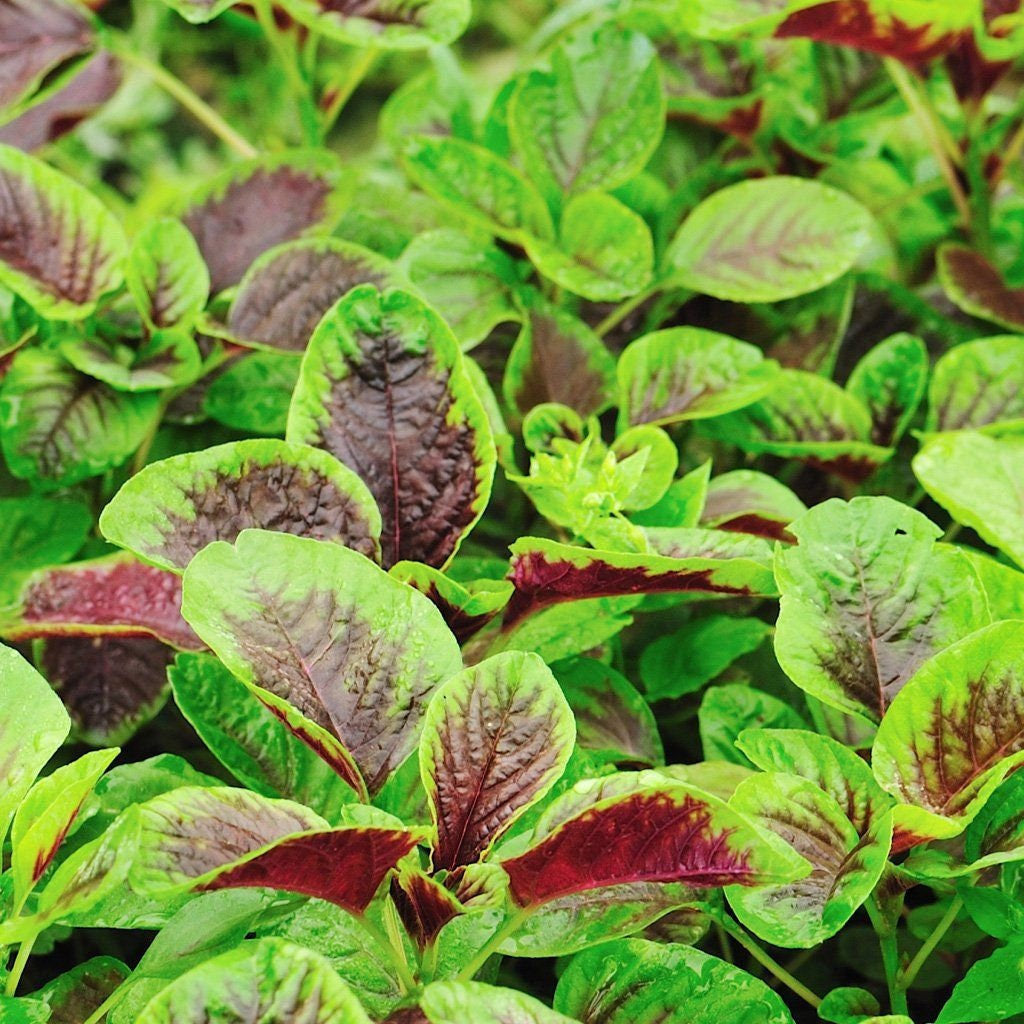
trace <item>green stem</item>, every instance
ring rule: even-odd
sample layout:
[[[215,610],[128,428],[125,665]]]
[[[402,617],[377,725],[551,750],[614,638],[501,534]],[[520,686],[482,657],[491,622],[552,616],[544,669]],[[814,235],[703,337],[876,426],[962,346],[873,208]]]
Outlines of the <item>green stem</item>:
[[[242,157],[251,158],[258,155],[258,150],[236,131],[211,107],[179,79],[155,62],[132,49],[125,39],[118,39],[113,48],[118,57],[141,70],[185,108],[215,135]],[[111,42],[116,38],[111,34]]]
[[[505,940],[517,931],[527,916],[527,911],[519,911],[508,918],[505,922],[456,976],[455,980],[465,981],[471,980],[491,956],[496,953]]]
[[[127,992],[127,987],[123,985],[115,989],[93,1012],[82,1024],[98,1024],[114,1006],[118,1004]]]
[[[370,46],[363,50],[355,59],[346,78],[337,89],[324,112],[322,120],[322,130],[325,135],[332,128],[341,112],[372,66],[380,51],[376,47]]]
[[[6,996],[14,997],[22,975],[27,964],[37,937],[35,934],[21,943],[16,957],[6,983]]]
[[[645,302],[662,290],[662,285],[658,284],[650,287],[625,301],[618,306],[595,327],[595,333],[602,338]]]
[[[739,926],[726,917],[722,917],[719,922],[725,931],[740,945],[763,967],[795,994],[817,1010],[823,1000],[805,986],[776,961],[753,939]]]
[[[963,906],[963,901],[958,895],[952,901],[946,913],[935,927],[924,943],[902,973],[898,980],[899,987],[904,990],[908,989],[913,983],[919,972],[954,922]]]
[[[891,1013],[908,1015],[908,1006],[906,992],[900,985],[899,953],[896,930],[885,924],[880,913],[869,899],[866,906],[878,938],[890,1000]]]
[[[395,969],[403,994],[411,993],[419,987],[415,977],[411,971],[405,955],[404,949],[395,947],[391,937],[387,932],[363,914],[353,917],[383,950],[391,953],[390,960]]]

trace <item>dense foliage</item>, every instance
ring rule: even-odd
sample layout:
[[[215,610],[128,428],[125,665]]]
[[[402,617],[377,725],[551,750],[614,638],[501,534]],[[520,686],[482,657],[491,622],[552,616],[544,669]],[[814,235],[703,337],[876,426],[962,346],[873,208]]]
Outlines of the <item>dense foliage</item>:
[[[5,1024],[748,1024],[1024,1021],[1024,380],[1024,13],[1018,0],[478,0],[168,0],[83,8],[73,0],[0,0],[0,660],[0,1020]]]

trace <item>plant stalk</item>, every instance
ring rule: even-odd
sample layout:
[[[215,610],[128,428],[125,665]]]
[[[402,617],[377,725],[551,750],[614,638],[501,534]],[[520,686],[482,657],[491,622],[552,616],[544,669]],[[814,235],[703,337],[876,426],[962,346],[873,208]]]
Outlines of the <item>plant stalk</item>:
[[[507,919],[504,923],[457,975],[455,980],[471,980],[491,956],[498,951],[499,947],[520,927],[527,915],[527,911],[520,911]]]
[[[964,904],[961,898],[957,895],[952,901],[946,913],[938,923],[898,979],[899,986],[905,990],[912,985],[919,972],[954,922]]]
[[[323,114],[322,129],[325,135],[332,128],[341,112],[371,68],[379,53],[376,47],[371,46],[364,49],[355,59],[347,76],[333,95]]]
[[[908,1015],[908,1007],[906,991],[900,984],[901,978],[899,960],[899,953],[896,930],[885,924],[880,913],[871,900],[865,904],[878,938],[890,1001],[891,1014]]]
[[[37,937],[33,935],[21,943],[10,973],[7,979],[5,992],[7,996],[14,997],[22,975],[27,964]]]

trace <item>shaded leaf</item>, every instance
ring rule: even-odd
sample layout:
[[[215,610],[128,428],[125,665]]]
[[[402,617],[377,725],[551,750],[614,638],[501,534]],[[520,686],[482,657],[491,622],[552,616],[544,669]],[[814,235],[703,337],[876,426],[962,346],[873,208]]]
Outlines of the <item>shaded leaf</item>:
[[[85,961],[53,980],[33,995],[45,1004],[50,1013],[49,1024],[81,1024],[106,1001],[109,996],[123,983],[131,972],[124,963],[111,957],[99,956]]]
[[[282,5],[297,20],[325,36],[355,46],[402,50],[423,48],[436,44],[450,43],[461,35],[469,21],[470,7],[468,0],[344,0],[340,4],[317,0],[288,0]]]
[[[79,551],[91,529],[91,515],[87,507],[74,500],[26,497],[0,499],[0,552],[3,558],[6,573],[13,574],[69,560]]]
[[[795,539],[787,528],[789,524],[806,512],[806,506],[789,488],[765,474],[749,470],[736,470],[713,478],[709,483],[703,509],[700,516],[700,525],[720,530],[748,533],[792,544]]]
[[[1016,336],[1000,336],[963,343],[949,350],[936,362],[929,390],[929,407],[926,430],[933,431],[975,430],[990,433],[1017,429],[1024,424],[1024,339]]]
[[[268,351],[248,354],[231,364],[211,382],[202,399],[202,408],[205,413],[228,427],[261,435],[284,435],[291,398],[298,380],[301,362],[294,354]]]
[[[475,1024],[575,1024],[571,1020],[528,995],[511,989],[494,987],[479,982],[441,981],[427,986],[419,1000],[428,1024],[461,1024],[471,1018]]]
[[[939,248],[937,256],[937,268],[940,281],[949,299],[966,313],[1013,330],[1024,330],[1024,290],[1010,287],[1001,274],[983,255],[961,244],[947,243]]]
[[[893,446],[907,430],[924,395],[929,373],[929,360],[927,350],[920,338],[909,334],[896,334],[878,344],[857,363],[847,383],[847,390],[861,401],[868,410],[872,424],[870,437],[871,443],[884,447]]]
[[[163,328],[181,325],[190,328],[206,304],[210,288],[209,274],[194,238],[180,222],[172,219],[163,219],[149,223],[132,241],[125,272],[127,286],[144,318],[152,328]]]
[[[750,761],[737,747],[737,739],[746,729],[801,729],[806,725],[798,712],[788,704],[760,690],[740,684],[727,684],[709,687],[703,696],[698,715],[700,738],[705,760],[720,760],[749,767]]]

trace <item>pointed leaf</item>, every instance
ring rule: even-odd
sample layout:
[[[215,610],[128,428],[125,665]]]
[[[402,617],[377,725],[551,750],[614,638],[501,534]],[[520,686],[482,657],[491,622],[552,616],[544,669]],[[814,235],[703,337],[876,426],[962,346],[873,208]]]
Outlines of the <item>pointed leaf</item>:
[[[122,279],[120,263],[126,246],[122,230],[108,210],[82,186],[38,160],[12,148],[0,144],[0,276],[0,281],[49,319],[70,320],[81,319],[93,311],[101,297],[118,286]],[[77,11],[70,14],[74,20],[81,18]],[[57,6],[46,4],[44,10]]]
[[[1014,862],[1024,858],[1024,776],[1016,771],[999,786],[985,804],[975,819],[967,826],[964,843],[964,858],[971,866],[971,870],[978,870],[996,864]]]
[[[493,843],[528,807],[540,800],[564,771],[576,737],[572,713],[548,667],[535,655],[507,651],[453,676],[432,698],[425,717],[419,755],[421,775],[430,800],[437,836],[433,868],[449,870],[477,861]]]
[[[243,943],[235,949],[209,960],[178,978],[156,995],[138,1014],[137,1024],[269,1024],[286,1021],[307,1024],[371,1024],[356,997],[324,958],[298,946],[276,939],[264,938]]]
[[[190,622],[232,672],[274,694],[341,739],[362,771],[371,790],[375,792],[414,748],[427,701],[438,685],[462,667],[458,646],[436,608],[425,597],[393,579],[362,556],[338,545],[262,531],[243,531],[233,547],[219,541],[201,551],[186,570],[184,610]]]
[[[126,284],[148,324],[153,328],[165,328],[180,325],[190,327],[206,304],[210,288],[209,274],[194,238],[180,222],[172,219],[162,219],[148,224],[132,242],[126,267]]]
[[[489,494],[496,458],[489,422],[464,366],[457,343],[439,316],[419,299],[398,289],[382,293],[368,285],[350,291],[321,321],[307,351],[289,415],[287,438],[326,449],[361,476],[378,502],[384,522],[382,545],[386,567],[406,558],[440,567],[454,554],[464,536],[481,515]]]
[[[872,426],[870,440],[880,446],[893,446],[907,430],[924,395],[929,371],[929,360],[927,350],[920,338],[909,334],[896,334],[877,345],[858,362],[847,383],[847,390],[864,404],[870,414]]]
[[[868,242],[873,221],[865,208],[844,193],[815,181],[779,176],[731,185],[703,201],[688,217],[670,245],[665,257],[683,286],[722,299],[741,302],[774,302],[817,290],[846,274]]]
[[[929,391],[929,408],[926,430],[933,431],[975,430],[988,433],[1019,429],[1024,423],[1024,339],[1016,336],[999,336],[965,343],[952,348],[939,359],[935,366]]]
[[[328,38],[359,47],[376,47],[399,50],[416,49],[452,42],[462,34],[469,20],[470,6],[467,0],[350,0],[339,5],[320,0],[287,0],[283,7],[296,19]]]
[[[934,654],[990,621],[983,590],[966,556],[953,547],[935,545],[941,531],[921,514],[886,497],[859,497],[846,504],[835,498],[816,507],[789,526],[799,545],[776,551],[776,572],[781,598],[775,645],[781,667],[797,685],[828,705],[878,721],[909,678]]]
[[[334,238],[315,238],[286,243],[264,253],[248,269],[240,284],[229,313],[228,328],[241,344],[255,344],[288,351],[303,352],[324,314],[352,288],[362,284],[371,284],[382,289],[393,281],[394,271],[388,260],[361,246]]]
[[[111,542],[130,549],[146,559],[173,571],[183,571],[196,553],[215,540],[233,542],[242,531],[251,527],[339,542],[373,559],[379,558],[380,515],[372,496],[359,478],[327,453],[308,446],[275,440],[246,440],[180,455],[147,466],[128,481],[104,509],[99,528]]]
[[[748,533],[791,544],[796,539],[788,532],[788,525],[808,510],[803,502],[787,487],[770,476],[750,470],[736,470],[716,477],[710,481],[700,520],[700,525],[721,530]]]
[[[682,327],[653,332],[628,345],[618,362],[620,426],[642,423],[666,424],[721,415],[755,402],[770,391],[778,366],[772,361],[765,361],[756,347],[715,332],[693,327]]]
[[[999,271],[982,255],[963,245],[948,243],[940,247],[937,256],[938,275],[947,296],[964,312],[1015,331],[1024,330],[1024,291],[1009,286]]]
[[[511,989],[495,987],[477,982],[442,981],[431,984],[424,991],[419,1001],[429,1024],[461,1024],[470,1019],[476,1024],[575,1024],[572,1020],[550,1009],[542,1003],[528,995]]]
[[[440,932],[449,921],[464,913],[464,909],[454,894],[432,876],[414,868],[403,867],[392,880],[390,893],[391,898],[407,932],[421,950],[434,945]]]
[[[325,152],[299,152],[248,161],[231,168],[211,181],[193,196],[181,219],[194,237],[209,269],[213,294],[242,280],[246,271],[263,252],[319,226],[332,227],[340,212],[336,195],[341,175],[337,161]]]
[[[780,997],[762,982],[736,967],[696,949],[675,943],[661,944],[639,939],[631,939],[596,947],[577,956],[559,980],[554,1006],[585,1024],[719,1024],[725,1021],[747,1024],[792,1024],[792,1018]]]
[[[937,1024],[967,1024],[979,1020],[1001,1020],[1015,1016],[1024,1011],[1024,984],[1021,973],[1021,963],[1024,956],[1024,942],[1016,935],[1011,942],[985,958],[974,962],[963,977],[956,985],[950,998],[937,1018]]]

